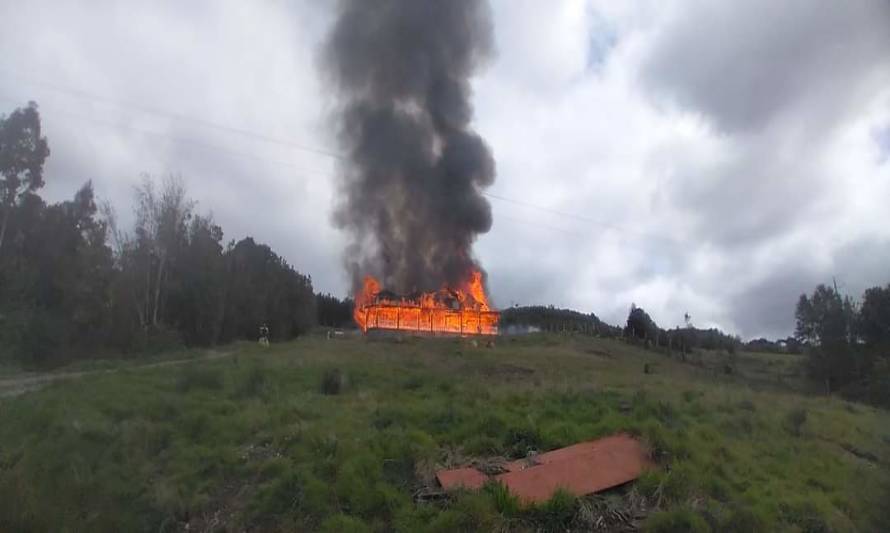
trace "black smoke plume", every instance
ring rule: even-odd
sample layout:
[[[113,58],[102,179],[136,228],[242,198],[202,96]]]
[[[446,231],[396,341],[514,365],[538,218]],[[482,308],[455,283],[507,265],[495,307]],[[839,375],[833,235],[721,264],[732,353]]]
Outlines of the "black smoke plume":
[[[480,268],[472,255],[472,245],[478,234],[487,232],[492,225],[491,207],[480,191],[494,182],[495,162],[485,141],[469,127],[472,116],[470,77],[493,55],[491,12],[486,0],[353,0],[339,2],[337,18],[323,51],[323,64],[338,103],[336,109],[337,137],[347,155],[342,174],[340,197],[335,213],[335,222],[350,233],[352,240],[346,252],[346,263],[356,285],[364,274],[374,274],[386,288],[402,293],[433,290],[464,281],[471,270]]]

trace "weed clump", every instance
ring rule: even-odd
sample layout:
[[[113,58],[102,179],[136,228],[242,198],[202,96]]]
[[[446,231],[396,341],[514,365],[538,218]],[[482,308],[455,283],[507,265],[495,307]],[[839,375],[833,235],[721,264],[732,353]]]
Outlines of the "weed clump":
[[[537,524],[540,531],[566,531],[570,527],[571,523],[575,516],[579,503],[577,498],[563,489],[558,489],[550,499],[540,505],[532,507],[529,511],[530,518]]]
[[[785,418],[785,426],[788,431],[795,436],[800,436],[804,424],[806,423],[808,416],[806,409],[802,408],[795,408],[788,413]]]
[[[347,382],[345,373],[340,370],[335,368],[336,369],[330,369],[324,372],[321,383],[321,393],[327,395],[338,395],[344,391]]]
[[[262,396],[268,389],[269,382],[267,374],[264,368],[259,364],[253,364],[241,377],[236,388],[236,392],[239,396],[246,397],[251,397]]]

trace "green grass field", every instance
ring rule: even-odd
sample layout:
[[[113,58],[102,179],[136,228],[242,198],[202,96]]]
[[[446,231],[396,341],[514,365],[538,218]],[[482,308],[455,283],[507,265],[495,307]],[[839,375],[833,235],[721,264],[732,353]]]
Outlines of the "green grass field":
[[[564,336],[533,336],[501,340],[491,349],[458,339],[326,339],[320,334],[264,350],[252,345],[233,345],[230,356],[180,365],[138,369],[131,367],[52,384],[39,391],[0,400],[0,531],[185,531],[406,531],[542,531],[590,530],[609,509],[633,509],[643,529],[653,531],[890,531],[890,413],[832,398],[807,396],[794,355],[738,354],[731,374],[724,371],[728,354],[700,353],[683,362],[615,340]],[[415,493],[430,485],[434,469],[488,456],[522,457],[531,449],[546,450],[621,431],[642,436],[661,466],[630,486],[599,497],[577,500],[560,493],[545,505],[526,509],[497,486],[427,503],[415,503]]]

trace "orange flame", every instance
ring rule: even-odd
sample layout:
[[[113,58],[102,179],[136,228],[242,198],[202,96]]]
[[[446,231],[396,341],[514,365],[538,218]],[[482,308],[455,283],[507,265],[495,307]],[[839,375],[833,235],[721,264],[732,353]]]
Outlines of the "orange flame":
[[[444,287],[438,291],[423,293],[414,298],[393,298],[381,296],[381,286],[378,280],[371,276],[366,276],[362,287],[355,297],[354,319],[363,332],[373,329],[399,330],[438,334],[481,335],[493,335],[498,333],[499,312],[492,310],[486,294],[481,271],[470,272],[467,280],[455,288]]]

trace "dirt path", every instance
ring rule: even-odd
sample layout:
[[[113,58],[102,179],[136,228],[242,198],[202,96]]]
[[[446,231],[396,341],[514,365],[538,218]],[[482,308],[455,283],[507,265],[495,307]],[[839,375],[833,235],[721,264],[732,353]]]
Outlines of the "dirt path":
[[[233,352],[220,352],[212,351],[202,356],[189,358],[163,361],[141,365],[127,366],[111,369],[92,370],[65,372],[29,373],[10,378],[0,378],[0,398],[17,396],[32,391],[38,390],[50,383],[63,380],[76,379],[92,375],[116,373],[126,370],[139,370],[180,365],[191,362],[216,360],[229,355]]]

